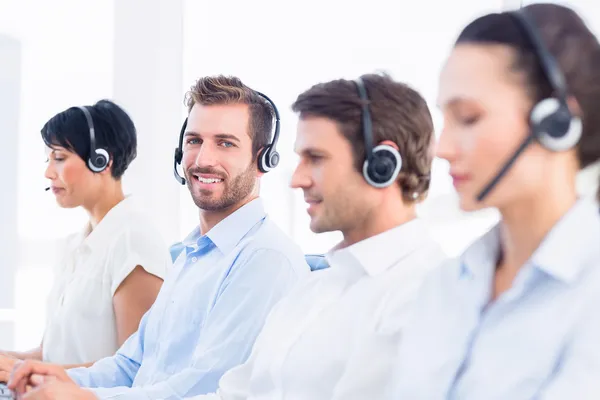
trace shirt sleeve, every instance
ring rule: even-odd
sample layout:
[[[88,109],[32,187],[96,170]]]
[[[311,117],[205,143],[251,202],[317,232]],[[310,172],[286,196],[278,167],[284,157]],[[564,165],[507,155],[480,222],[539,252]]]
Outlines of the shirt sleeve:
[[[244,362],[248,357],[267,316],[275,304],[286,295],[298,278],[296,270],[289,259],[278,251],[267,249],[254,251],[245,261],[240,262],[224,282],[223,287],[206,321],[194,352],[194,361],[191,366],[161,382],[141,387],[116,387],[109,389],[93,389],[94,393],[101,399],[154,399],[173,400],[216,392],[219,380],[226,371]]]
[[[115,246],[113,250],[113,259],[110,266],[111,270],[111,295],[113,296],[121,284],[133,270],[138,265],[142,267],[145,271],[162,279],[164,278],[168,269],[172,264],[168,247],[158,232],[150,227],[141,230],[139,226],[125,232]]]
[[[87,388],[91,388],[121,386],[131,386],[141,364],[143,356],[143,338],[148,316],[152,309],[150,309],[144,316],[141,321],[138,331],[128,338],[115,355],[98,361],[88,368],[76,368],[68,371],[69,376],[80,386]]]

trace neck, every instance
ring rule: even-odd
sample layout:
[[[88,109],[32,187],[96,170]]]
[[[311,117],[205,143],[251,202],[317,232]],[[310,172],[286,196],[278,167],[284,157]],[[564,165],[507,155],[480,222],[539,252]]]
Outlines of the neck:
[[[200,223],[200,231],[201,235],[205,235],[219,223],[226,218],[245,205],[259,197],[257,194],[252,194],[252,195],[237,203],[232,206],[225,209],[214,211],[204,210],[200,209],[200,213],[199,217]]]
[[[114,184],[103,185],[102,191],[100,197],[89,206],[83,205],[89,215],[91,228],[93,229],[97,226],[110,210],[125,198],[122,187],[121,181],[114,181]]]
[[[382,233],[411,221],[416,218],[416,208],[415,204],[407,205],[400,201],[385,202],[375,207],[369,212],[350,229],[342,231],[344,241],[335,248],[341,248],[350,246],[364,240]]]
[[[523,266],[540,245],[546,235],[559,220],[576,202],[577,196],[574,185],[569,186],[561,185],[553,185],[534,198],[523,201],[500,210],[502,217],[501,239],[502,259],[500,263],[503,268],[517,270]],[[565,192],[564,187],[570,187],[573,189]]]

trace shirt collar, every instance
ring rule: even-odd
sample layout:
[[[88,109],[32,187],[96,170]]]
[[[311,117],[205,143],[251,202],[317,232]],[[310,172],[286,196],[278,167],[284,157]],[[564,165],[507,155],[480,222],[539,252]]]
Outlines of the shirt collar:
[[[534,253],[531,259],[532,265],[558,280],[568,283],[574,282],[584,270],[600,258],[600,211],[597,203],[593,199],[582,198],[560,219],[546,236],[542,243]]]
[[[205,236],[224,254],[230,252],[255,225],[266,218],[262,199],[258,198],[244,205],[221,221],[210,230]],[[187,247],[195,247],[203,237],[200,232],[200,227],[197,227],[184,239],[183,244]]]
[[[424,244],[432,241],[424,222],[417,218],[415,219],[377,235],[366,239],[348,247],[337,250],[335,249],[326,254],[326,258],[330,266],[354,264],[360,266],[368,275],[373,276],[380,275],[406,257]]]
[[[500,224],[497,224],[469,246],[460,257],[460,262],[459,279],[467,277],[472,278],[484,278],[484,281],[491,277],[491,275],[495,269],[500,252]]]
[[[107,243],[114,239],[115,232],[118,227],[122,226],[128,215],[134,207],[134,203],[130,196],[127,197],[114,206],[103,218],[93,230],[89,222],[81,234],[81,244],[93,252],[98,251],[103,251]]]
[[[582,198],[556,223],[533,254],[529,262],[536,268],[559,280],[568,283],[573,282],[585,268],[600,257],[600,216],[597,203],[593,199]],[[501,224],[499,223],[469,247],[461,257],[461,277],[467,275],[476,276],[485,280],[490,279],[495,270],[500,250],[500,230]]]

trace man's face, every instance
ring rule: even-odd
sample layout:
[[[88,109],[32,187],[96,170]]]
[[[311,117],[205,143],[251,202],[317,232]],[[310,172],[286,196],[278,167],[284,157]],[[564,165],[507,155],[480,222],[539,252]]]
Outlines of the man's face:
[[[249,134],[249,107],[243,104],[207,105],[195,104],[189,113],[187,127],[184,136],[182,165],[189,190],[195,203],[202,211],[218,211],[227,209],[247,199],[253,192],[260,174],[253,159],[252,152],[252,139]]]
[[[308,210],[311,220],[310,227],[313,232],[318,233],[333,231],[349,232],[361,222],[369,209],[368,205],[372,202],[373,190],[355,168],[351,144],[340,132],[335,122],[326,118],[316,117],[301,118],[298,124],[295,151],[300,156],[300,160],[292,178],[291,187],[303,189],[305,201],[309,204]]]

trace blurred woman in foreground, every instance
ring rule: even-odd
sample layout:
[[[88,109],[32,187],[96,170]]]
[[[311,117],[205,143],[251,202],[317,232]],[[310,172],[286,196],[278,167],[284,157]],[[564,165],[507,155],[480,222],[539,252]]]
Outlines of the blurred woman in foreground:
[[[463,400],[578,399],[600,399],[600,209],[594,199],[577,197],[575,181],[579,170],[600,159],[600,44],[577,14],[568,8],[551,4],[535,4],[515,12],[485,15],[468,25],[461,34],[441,73],[438,102],[444,113],[444,124],[437,155],[449,161],[452,178],[464,211],[496,206],[501,214],[501,222],[472,245],[461,257],[443,266],[425,283],[414,311],[414,320],[403,333],[391,399]]]

